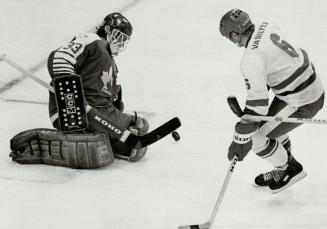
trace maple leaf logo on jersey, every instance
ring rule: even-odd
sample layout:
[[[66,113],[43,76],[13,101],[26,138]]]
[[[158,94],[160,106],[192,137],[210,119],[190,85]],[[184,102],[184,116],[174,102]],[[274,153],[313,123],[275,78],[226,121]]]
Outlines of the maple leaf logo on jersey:
[[[245,79],[246,88],[249,90],[250,88],[251,90],[251,86],[248,79]]]
[[[106,72],[107,71],[103,71],[103,76],[102,74],[101,79],[104,85],[102,89],[100,90],[103,92],[109,95],[111,95],[111,83],[112,75],[111,66],[110,69]]]

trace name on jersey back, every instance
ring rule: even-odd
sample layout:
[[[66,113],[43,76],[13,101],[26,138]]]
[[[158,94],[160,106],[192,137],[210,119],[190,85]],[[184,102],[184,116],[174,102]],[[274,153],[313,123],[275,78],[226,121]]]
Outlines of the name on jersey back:
[[[252,49],[254,49],[258,48],[262,37],[265,31],[267,26],[268,26],[268,23],[266,22],[262,22],[258,29],[257,33],[255,34],[254,41],[252,45]]]

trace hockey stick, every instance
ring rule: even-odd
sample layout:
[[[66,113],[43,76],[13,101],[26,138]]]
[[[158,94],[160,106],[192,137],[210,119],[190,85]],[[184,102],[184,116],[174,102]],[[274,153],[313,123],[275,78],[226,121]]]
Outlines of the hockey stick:
[[[227,99],[228,104],[231,109],[235,115],[245,120],[257,121],[258,122],[263,121],[274,122],[278,122],[299,123],[303,123],[322,124],[327,124],[327,119],[320,119],[300,118],[293,118],[274,116],[267,116],[249,115],[244,113],[239,104],[236,97],[234,96],[229,96]]]
[[[213,224],[216,217],[217,213],[222,201],[233,171],[238,159],[235,155],[231,162],[226,176],[222,187],[219,194],[218,198],[215,204],[214,208],[210,217],[206,222],[202,224],[188,225],[179,226],[178,229],[210,229]]]
[[[141,136],[135,135],[131,133],[128,129],[124,129],[115,123],[110,121],[110,123],[108,122],[106,117],[101,115],[100,113],[95,113],[92,117],[98,124],[98,126],[104,130],[108,131],[122,142],[127,143],[130,147],[138,149],[148,146],[156,142],[171,133],[175,130],[181,126],[180,120],[176,117],[163,124],[145,135]],[[3,61],[10,65],[17,70],[21,72],[28,77],[32,79],[49,90],[50,92],[54,93],[54,89],[44,81],[32,74],[22,67],[10,59],[4,54],[0,54],[0,61]],[[87,104],[86,109],[88,113],[94,113],[94,109]]]
[[[0,54],[0,61],[3,61],[15,68],[17,70],[21,72],[28,77],[32,79],[46,88],[51,92],[54,93],[54,89],[49,85],[45,82],[27,71],[27,70],[20,66],[16,63],[11,60],[7,57],[6,58],[6,54]]]

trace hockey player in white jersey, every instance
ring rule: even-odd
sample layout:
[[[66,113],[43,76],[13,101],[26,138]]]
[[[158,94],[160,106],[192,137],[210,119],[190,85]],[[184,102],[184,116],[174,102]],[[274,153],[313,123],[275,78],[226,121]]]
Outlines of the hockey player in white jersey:
[[[254,115],[262,115],[301,118],[312,118],[324,105],[324,91],[323,86],[317,75],[307,52],[290,44],[277,25],[264,21],[253,24],[248,14],[238,9],[233,9],[225,14],[220,21],[220,33],[240,47],[245,47],[245,52],[240,64],[241,71],[244,78],[247,90],[247,98],[244,113]],[[268,187],[275,193],[282,190],[298,181],[306,175],[301,164],[297,162],[291,152],[291,144],[288,133],[301,124],[295,123],[259,122],[246,122],[242,120],[235,125],[234,139],[229,148],[228,157],[230,161],[236,154],[239,160],[243,159],[251,149],[260,157],[271,163],[274,169],[268,172],[258,175],[255,179],[255,186]],[[274,95],[273,101],[269,101],[269,89]]]

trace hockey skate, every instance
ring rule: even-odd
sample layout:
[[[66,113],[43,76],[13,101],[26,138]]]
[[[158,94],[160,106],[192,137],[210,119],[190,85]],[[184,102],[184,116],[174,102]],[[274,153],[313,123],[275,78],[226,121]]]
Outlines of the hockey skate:
[[[253,186],[258,189],[262,189],[269,188],[269,184],[273,179],[274,174],[276,171],[277,170],[273,170],[265,173],[260,174],[255,178]]]
[[[283,190],[292,185],[306,176],[307,174],[303,169],[302,165],[298,162],[292,157],[288,163],[287,162],[286,168],[280,169],[276,169],[273,178],[273,180],[269,182],[269,188],[271,189],[272,193],[277,193]]]
[[[294,157],[291,157],[288,163],[282,168],[275,168],[274,170],[258,175],[255,179],[253,186],[257,188],[264,188],[269,187],[272,193],[277,193],[290,186],[303,178],[307,175],[302,166],[299,162],[296,161]]]

